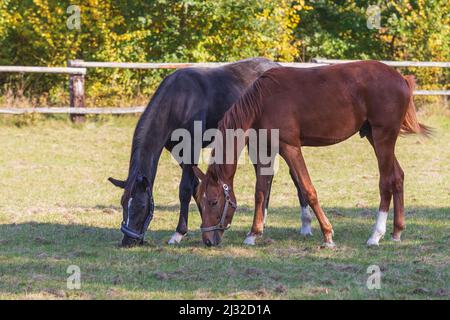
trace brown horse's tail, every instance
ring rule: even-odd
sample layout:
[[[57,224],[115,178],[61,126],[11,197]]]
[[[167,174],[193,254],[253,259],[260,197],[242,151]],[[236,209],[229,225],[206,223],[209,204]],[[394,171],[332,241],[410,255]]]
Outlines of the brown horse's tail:
[[[401,126],[401,134],[420,134],[425,136],[430,137],[432,133],[432,129],[429,127],[418,122],[414,103],[413,98],[413,92],[416,86],[415,78],[411,74],[404,77],[409,87],[410,91],[410,101],[406,113],[405,117]]]

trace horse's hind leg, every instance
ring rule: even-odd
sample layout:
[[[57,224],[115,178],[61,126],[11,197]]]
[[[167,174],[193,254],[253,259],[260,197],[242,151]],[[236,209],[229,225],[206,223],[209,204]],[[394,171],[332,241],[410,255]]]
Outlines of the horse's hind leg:
[[[256,174],[255,199],[255,206],[254,217],[252,226],[251,230],[247,235],[246,239],[244,240],[244,244],[250,245],[254,245],[257,237],[262,235],[264,227],[270,191],[273,179],[273,175],[261,175],[261,168],[260,164],[256,164],[255,167]]]
[[[320,205],[318,200],[316,191],[310,179],[302,153],[300,146],[295,146],[284,144],[280,144],[280,153],[288,165],[291,171],[292,169],[298,178],[299,184],[305,196],[308,203],[313,210],[319,222],[324,238],[324,246],[329,247],[333,247],[335,246],[332,239],[333,233],[332,226],[327,218]]]
[[[179,187],[179,191],[180,211],[179,221],[177,226],[176,231],[168,242],[168,244],[175,244],[180,243],[182,239],[188,231],[188,221],[189,205],[198,183],[197,179],[194,174],[191,165],[182,164],[182,175]]]
[[[271,190],[273,182],[273,174],[272,177],[270,180],[266,196],[265,203],[264,215],[263,220],[263,224],[265,228],[265,226],[267,221],[267,217],[268,213],[269,205]]]
[[[394,172],[394,190],[393,194],[394,210],[394,225],[392,237],[392,240],[397,241],[401,241],[401,234],[405,227],[404,214],[404,195],[403,191],[404,179],[404,173],[397,159],[395,157]]]
[[[377,158],[380,176],[379,184],[380,196],[380,204],[376,222],[373,229],[372,234],[367,243],[368,246],[379,245],[380,240],[384,237],[386,230],[386,223],[391,200],[394,194],[394,233],[395,237],[399,237],[403,227],[403,173],[394,155],[395,145],[398,134],[398,130],[391,128],[383,128],[377,127],[372,129],[372,133],[367,137],[374,148]]]
[[[300,234],[306,236],[312,236],[312,230],[311,225],[312,219],[312,215],[309,209],[308,204],[301,190],[299,180],[294,171],[293,170],[289,170],[290,175],[293,182],[297,190],[297,193],[301,208],[301,225]]]

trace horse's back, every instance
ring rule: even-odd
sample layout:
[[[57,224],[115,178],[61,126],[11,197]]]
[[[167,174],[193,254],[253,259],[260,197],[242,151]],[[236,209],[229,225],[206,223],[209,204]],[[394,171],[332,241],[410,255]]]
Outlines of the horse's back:
[[[146,119],[147,124],[142,126],[151,126],[150,122],[159,118],[157,126],[166,126],[168,131],[179,128],[187,129],[192,135],[197,121],[201,122],[202,130],[216,128],[219,121],[225,113],[255,79],[268,69],[279,65],[265,58],[251,58],[224,65],[225,66],[210,68],[194,67],[179,69],[165,78],[156,91],[142,117]],[[175,143],[169,139],[166,143],[166,148],[171,149]]]
[[[401,74],[394,69],[381,62],[372,60],[361,61],[325,66],[306,68],[284,67],[270,69],[263,74],[261,78],[265,77],[272,79],[273,82],[278,82],[286,90],[292,89],[297,90],[302,87],[310,89],[317,88],[317,90],[330,89],[340,89],[345,87],[348,90],[357,90],[362,88],[373,89],[380,87],[404,86],[405,82]],[[312,90],[310,94],[315,94],[316,90]]]
[[[286,123],[289,123],[291,139],[296,134],[301,135],[302,145],[327,145],[342,141],[359,131],[367,120],[375,122],[384,121],[387,113],[396,118],[401,118],[404,114],[409,93],[407,85],[403,77],[395,69],[376,61],[362,61],[358,62],[311,68],[282,68],[272,69],[263,74],[262,78],[268,83],[266,87],[267,95],[263,102],[266,115],[265,124],[271,123],[272,127],[286,128]],[[274,112],[279,116],[274,118]]]
[[[221,119],[223,115],[241,95],[249,85],[263,73],[268,70],[275,67],[279,67],[280,65],[265,58],[249,58],[225,65],[220,67],[210,68],[202,68],[196,67],[181,69],[168,76],[173,78],[166,90],[171,91],[170,95],[174,97],[177,101],[173,108],[181,108],[176,116],[185,122],[188,126],[196,120],[201,120],[205,121],[205,129],[217,127],[217,123]]]

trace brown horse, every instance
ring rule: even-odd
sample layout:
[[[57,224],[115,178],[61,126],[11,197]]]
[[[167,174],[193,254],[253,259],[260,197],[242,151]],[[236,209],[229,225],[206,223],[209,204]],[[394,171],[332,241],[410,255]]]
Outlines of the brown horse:
[[[219,125],[219,129],[224,133],[226,129],[279,129],[279,141],[268,141],[278,145],[280,154],[294,174],[292,178],[297,178],[303,193],[319,222],[324,239],[324,246],[334,247],[332,226],[326,216],[319,203],[316,191],[311,181],[301,150],[301,146],[328,146],[345,140],[359,131],[362,138],[366,136],[376,154],[380,174],[379,189],[381,199],[376,223],[367,245],[378,245],[379,241],[385,234],[387,217],[392,196],[394,205],[394,223],[392,239],[400,242],[401,233],[405,226],[404,219],[403,186],[404,174],[394,154],[396,140],[400,133],[416,133],[428,135],[431,130],[417,121],[412,95],[415,85],[413,77],[404,77],[394,69],[377,61],[363,61],[351,63],[306,69],[288,68],[277,68],[267,71],[250,86],[243,95],[225,114]],[[202,235],[204,243],[209,246],[219,244],[224,232],[231,223],[235,210],[236,199],[234,194],[233,181],[237,166],[237,160],[241,151],[234,147],[233,163],[225,164],[212,163],[205,174],[195,167],[194,172],[201,182],[197,190],[198,199],[202,208]],[[258,175],[255,197],[255,207],[261,209],[256,211],[252,231],[255,237],[263,232],[263,209],[268,190],[268,176]],[[225,160],[228,142],[226,138],[223,143],[223,156]]]

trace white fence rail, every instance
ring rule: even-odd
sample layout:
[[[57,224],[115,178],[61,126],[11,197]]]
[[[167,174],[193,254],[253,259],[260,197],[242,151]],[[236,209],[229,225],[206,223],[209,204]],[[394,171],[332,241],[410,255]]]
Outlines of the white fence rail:
[[[62,67],[44,67],[22,66],[0,66],[0,72],[15,73],[40,73],[63,74],[72,74],[85,75],[87,72],[86,68]]]
[[[146,107],[142,106],[140,107],[133,107],[121,108],[117,107],[103,108],[85,108],[63,107],[48,107],[26,108],[0,108],[0,114],[12,114],[16,115],[23,114],[35,113],[48,114],[71,114],[75,115],[98,114],[119,114],[142,113]]]
[[[216,67],[228,64],[224,62],[204,63],[135,63],[113,62],[98,62],[78,60],[70,60],[67,67],[43,67],[21,66],[0,66],[0,73],[4,72],[11,73],[36,73],[69,74],[70,107],[52,108],[45,107],[33,108],[0,108],[0,114],[14,114],[37,113],[49,114],[52,113],[69,114],[73,120],[82,119],[83,115],[90,114],[126,114],[141,113],[146,108],[141,106],[137,107],[117,108],[85,108],[85,95],[84,84],[85,76],[88,68],[109,68],[132,69],[175,69],[193,67]],[[445,68],[450,67],[450,62],[425,62],[403,61],[380,61],[393,67],[422,67]],[[279,63],[283,66],[302,68],[316,67],[334,64],[352,62],[358,60],[340,60],[316,58],[310,63]],[[450,90],[416,90],[413,95],[442,96],[446,97],[450,96]]]
[[[419,95],[436,96],[450,96],[450,90],[416,90],[412,93],[415,95]]]
[[[92,62],[80,60],[70,60],[70,67],[93,68],[106,68],[129,69],[177,69],[193,67],[209,68],[222,66],[230,63],[228,62],[219,62],[197,63],[139,63],[117,62]],[[285,66],[301,68],[316,67],[323,65],[327,65],[328,63],[320,64],[322,63],[295,63],[297,62],[289,63],[285,63],[281,62],[280,65]]]
[[[446,68],[450,67],[450,62],[427,62],[405,61],[387,61],[381,60],[380,62],[393,67],[429,67],[442,68]],[[321,64],[339,64],[353,62],[358,61],[362,61],[360,60],[344,60],[328,59],[314,58],[313,62]]]

